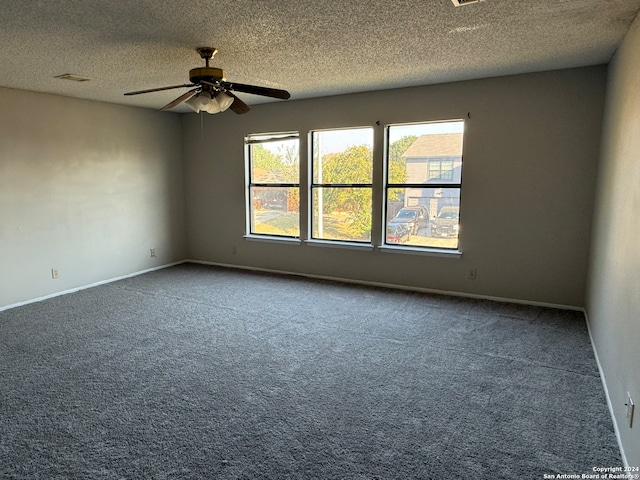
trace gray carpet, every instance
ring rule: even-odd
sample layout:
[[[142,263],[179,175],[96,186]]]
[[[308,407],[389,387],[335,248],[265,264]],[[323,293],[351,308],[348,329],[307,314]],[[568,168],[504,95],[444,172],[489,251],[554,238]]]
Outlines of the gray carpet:
[[[542,479],[544,474],[589,474],[595,466],[620,466],[622,462],[582,313],[339,284],[187,264],[0,312],[0,478],[23,479]]]

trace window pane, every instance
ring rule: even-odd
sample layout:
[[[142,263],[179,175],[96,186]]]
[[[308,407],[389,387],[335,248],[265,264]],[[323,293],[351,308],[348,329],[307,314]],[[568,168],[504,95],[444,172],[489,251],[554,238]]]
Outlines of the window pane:
[[[320,239],[371,242],[372,197],[372,188],[342,188],[318,187],[313,189],[313,209],[312,222],[313,238]]]
[[[460,188],[392,188],[388,190],[387,203],[387,226],[386,243],[439,248],[457,248],[458,244],[460,194]]]
[[[368,184],[372,183],[373,149],[373,128],[359,128],[357,129],[349,129],[313,132],[312,138],[313,148],[313,184]]]
[[[299,141],[296,139],[289,139],[255,144],[250,145],[251,176],[250,183],[273,183],[277,184],[290,183],[295,184],[299,183]]]
[[[389,147],[388,156],[389,160],[388,177],[388,184],[417,184],[442,183],[461,184],[461,178],[463,126],[465,122],[457,121],[445,122],[389,126]]]
[[[250,187],[250,193],[251,197],[250,212],[251,233],[260,234],[292,236],[299,237],[299,189],[283,187]]]
[[[257,134],[245,137],[245,145],[247,145],[247,166],[248,172],[247,209],[246,213],[249,226],[249,234],[261,234],[275,236],[300,237],[299,218],[299,142],[297,132],[287,133]]]

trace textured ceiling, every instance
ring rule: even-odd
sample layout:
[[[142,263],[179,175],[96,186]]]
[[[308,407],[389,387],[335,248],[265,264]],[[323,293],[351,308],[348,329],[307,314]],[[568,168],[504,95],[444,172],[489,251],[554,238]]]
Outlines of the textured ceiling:
[[[369,0],[365,2],[341,0],[279,0],[270,2],[245,0],[8,0],[3,2],[0,17],[0,86],[159,109],[182,92],[178,90],[125,97],[127,91],[187,83],[189,69],[204,65],[194,48],[211,45],[220,51],[211,64],[224,69],[230,81],[290,90],[293,99],[410,86],[608,63],[640,8],[640,0],[490,0],[455,8],[450,0]],[[78,83],[53,78],[67,72],[91,78],[89,82]],[[242,93],[241,98],[250,105],[267,99]]]

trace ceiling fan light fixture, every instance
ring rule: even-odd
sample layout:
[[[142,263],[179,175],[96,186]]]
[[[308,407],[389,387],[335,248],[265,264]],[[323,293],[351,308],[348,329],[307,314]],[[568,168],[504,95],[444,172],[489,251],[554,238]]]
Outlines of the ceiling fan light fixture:
[[[203,111],[212,114],[220,113],[228,109],[234,101],[233,97],[223,92],[220,92],[214,95],[208,91],[202,91],[184,102],[190,108],[197,113]]]
[[[206,102],[199,110],[204,111],[210,114],[215,114],[221,112],[220,106],[219,105],[215,98],[210,95],[211,94],[207,94],[203,96]]]
[[[184,103],[197,113],[204,111],[208,113],[213,114],[218,113],[220,110],[216,101],[208,91],[202,91],[190,98]]]
[[[484,2],[486,0],[452,0],[453,6],[458,7],[476,3]]]
[[[195,112],[198,114],[203,104],[199,96],[204,92],[201,92],[186,100],[184,103]]]
[[[220,92],[215,98],[215,99],[219,106],[221,112],[226,111],[231,105],[234,101],[234,98],[224,92]]]

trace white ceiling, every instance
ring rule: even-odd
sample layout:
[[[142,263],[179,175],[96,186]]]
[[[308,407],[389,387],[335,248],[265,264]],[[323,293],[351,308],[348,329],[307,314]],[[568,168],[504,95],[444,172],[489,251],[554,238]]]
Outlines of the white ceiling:
[[[290,90],[293,99],[420,85],[607,63],[626,33],[640,7],[640,0],[490,0],[455,8],[450,0],[278,0],[269,2],[249,0],[5,0],[0,15],[0,86],[158,109],[180,94],[180,90],[125,97],[123,92],[187,83],[189,69],[204,65],[194,48],[208,45],[220,50],[211,65],[224,69],[230,81]],[[89,82],[78,83],[53,78],[67,72],[91,78]],[[265,101],[264,97],[243,94],[239,95],[249,105]]]

